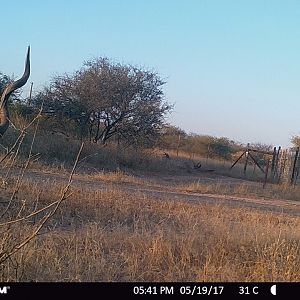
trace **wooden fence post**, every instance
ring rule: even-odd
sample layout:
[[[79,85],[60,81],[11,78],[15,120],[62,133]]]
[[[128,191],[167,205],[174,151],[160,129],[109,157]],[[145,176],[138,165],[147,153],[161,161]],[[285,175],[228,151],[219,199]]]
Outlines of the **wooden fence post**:
[[[267,181],[267,180],[269,169],[270,160],[268,158],[267,162],[265,174],[263,186],[263,188],[265,188]]]
[[[275,170],[276,156],[277,152],[276,147],[274,147],[273,152],[272,158],[271,169],[271,176],[272,180],[274,179],[275,175]]]
[[[176,155],[178,158],[179,153],[179,149],[180,145],[181,136],[179,133],[178,138],[178,140],[176,150]]]
[[[246,156],[244,167],[244,174],[246,174],[246,171],[248,163],[249,151],[250,145],[248,142],[247,147],[247,149],[245,153],[245,158]]]
[[[31,103],[32,95],[33,86],[33,82],[31,82],[29,96],[28,101],[27,99],[27,103],[30,107]]]
[[[282,158],[283,154],[281,150],[281,146],[279,146],[277,151],[275,164],[275,168],[274,173],[275,171],[274,178],[276,178],[276,183],[280,184],[281,170],[281,166],[279,166],[279,163],[282,162]]]
[[[298,168],[296,168],[299,152],[299,147],[297,147],[296,150],[293,163],[293,167],[291,177],[290,183],[291,185],[295,184],[295,182],[296,174],[298,170],[295,170]]]

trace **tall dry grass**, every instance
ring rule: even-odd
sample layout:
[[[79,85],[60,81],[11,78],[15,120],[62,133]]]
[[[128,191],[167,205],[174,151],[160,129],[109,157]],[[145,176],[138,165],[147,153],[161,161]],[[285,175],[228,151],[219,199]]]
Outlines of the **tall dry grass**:
[[[67,202],[63,203],[59,211],[34,242],[27,245],[10,260],[0,267],[0,281],[176,281],[300,281],[300,218],[275,214],[240,208],[232,208],[220,205],[212,205],[187,203],[176,200],[163,201],[151,198],[142,193],[131,193],[116,189],[93,190],[82,188],[73,188],[73,193]],[[22,187],[22,193],[18,196],[20,201],[27,199],[35,199],[39,194],[39,205],[45,205],[53,201],[62,186],[55,184],[43,186],[40,182],[34,185],[26,181]],[[31,219],[19,225],[25,233],[33,224]],[[6,186],[7,192],[11,186]]]
[[[227,183],[221,182],[216,179],[213,183],[204,183],[199,181],[195,181],[190,183],[179,186],[179,190],[196,193],[213,194],[239,196],[259,198],[276,199],[282,199],[289,200],[300,201],[300,187],[288,184],[268,184],[264,186],[263,184],[245,182],[241,183]]]
[[[188,174],[195,173],[194,164],[200,162],[201,166],[199,172],[211,171],[215,173],[228,176],[256,181],[262,181],[264,178],[264,174],[250,162],[246,174],[242,171],[244,167],[242,163],[238,163],[233,169],[230,169],[233,161],[213,159],[186,153],[182,151],[177,152],[173,150],[165,149],[145,149],[130,147],[126,148],[116,143],[110,143],[106,146],[86,141],[82,156],[86,157],[84,162],[85,168],[97,172],[123,170],[123,171],[132,170],[152,172],[158,172],[166,174]],[[76,155],[81,142],[73,137],[68,137],[64,135],[43,130],[38,130],[32,152],[36,157],[35,162],[30,164],[31,168],[42,169],[49,169],[49,165],[61,172],[63,171],[67,172],[72,167],[73,159]],[[28,122],[18,115],[13,115],[13,122],[16,127],[10,127],[1,143],[0,152],[5,153],[5,148],[14,143],[19,133],[15,128],[20,128]],[[18,159],[16,161],[18,166],[22,165],[24,158],[30,149],[33,132],[32,128],[29,128],[20,148]],[[164,158],[164,152],[168,152],[170,159]]]
[[[244,163],[241,159],[232,169],[231,167],[235,161],[235,159],[223,159],[211,158],[190,153],[187,153],[183,151],[177,151],[173,150],[165,149],[157,152],[167,152],[173,159],[177,160],[181,160],[190,165],[193,166],[194,163],[201,163],[201,170],[212,170],[218,174],[228,176],[235,178],[241,178],[253,181],[263,181],[265,176],[253,162],[249,161],[245,173],[244,170]]]
[[[183,159],[173,160],[165,160],[161,152],[159,155],[155,155],[152,150],[147,150],[139,148],[135,148],[131,147],[125,148],[115,143],[111,143],[105,146],[87,141],[85,141],[85,146],[82,153],[82,157],[85,157],[84,162],[81,166],[82,170],[87,169],[95,172],[123,170],[136,170],[152,172],[159,172],[171,174],[175,173],[189,172],[192,168],[192,163]],[[49,169],[49,165],[53,169],[67,172],[72,166],[73,160],[76,155],[81,143],[79,140],[54,133],[38,131],[36,137],[32,150],[32,154],[36,156],[35,162],[30,164],[29,168],[42,169]],[[30,128],[25,136],[19,151],[19,154],[16,160],[16,166],[21,166],[24,161],[31,146],[33,132]],[[10,128],[1,142],[0,152],[0,156],[5,154],[8,148],[14,143],[19,133],[14,128]]]
[[[194,173],[194,164],[201,162],[201,168],[198,172],[210,170],[218,174],[255,181],[264,181],[264,175],[250,160],[245,174],[244,172],[244,163],[237,163],[234,168],[230,169],[234,161],[230,160],[209,158],[190,153],[168,149],[139,149],[132,147],[126,148],[113,142],[104,147],[98,144],[90,143],[87,140],[82,155],[86,157],[85,162],[86,168],[93,169],[97,172],[104,170],[108,171],[125,170],[135,170],[171,174]],[[37,156],[37,162],[31,164],[31,168],[42,168],[47,169],[50,164],[52,168],[57,168],[60,172],[71,168],[73,163],[73,157],[75,157],[82,141],[72,137],[68,137],[62,134],[52,132],[40,129],[37,133],[32,153]],[[14,127],[11,126],[5,135],[5,139],[1,141],[2,146],[6,147],[12,144],[15,140],[19,133],[15,128],[21,128],[28,123],[27,119],[15,112],[12,112],[12,120]],[[22,156],[26,155],[30,147],[33,133],[30,127],[28,133],[24,138],[18,159],[19,165],[22,164]],[[164,152],[166,152],[170,155],[170,159],[165,159]],[[0,154],[4,151],[3,147],[0,147]]]

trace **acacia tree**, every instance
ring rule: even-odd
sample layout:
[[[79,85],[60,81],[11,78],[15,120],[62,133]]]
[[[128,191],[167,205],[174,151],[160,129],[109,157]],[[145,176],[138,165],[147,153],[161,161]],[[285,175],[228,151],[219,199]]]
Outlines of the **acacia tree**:
[[[291,143],[292,143],[294,148],[300,147],[300,136],[296,135],[295,135],[291,137]]]
[[[85,62],[80,70],[71,75],[54,76],[49,86],[36,97],[35,102],[38,106],[40,101],[44,100],[44,107],[51,117],[59,121],[63,120],[62,129],[70,131],[70,123],[79,130],[81,137],[89,136],[90,140],[96,142],[100,141],[104,144],[112,137],[125,140],[128,144],[149,143],[156,138],[164,122],[165,115],[171,110],[172,106],[165,102],[162,86],[166,83],[155,73],[135,67],[112,62],[105,58],[98,58]]]

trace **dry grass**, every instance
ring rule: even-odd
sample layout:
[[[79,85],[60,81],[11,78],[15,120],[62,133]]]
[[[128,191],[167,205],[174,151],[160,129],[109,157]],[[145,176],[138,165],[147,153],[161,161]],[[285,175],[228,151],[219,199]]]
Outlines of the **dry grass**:
[[[117,170],[113,172],[104,172],[104,171],[86,175],[83,177],[85,178],[93,180],[100,181],[116,183],[128,183],[139,184],[143,181],[133,175],[129,174],[127,174],[123,171],[121,170]]]
[[[102,145],[86,142],[82,157],[85,157],[84,161],[85,169],[91,170],[95,173],[108,172],[116,172],[117,170],[128,171],[141,171],[165,174],[187,174],[211,170],[218,174],[256,181],[262,181],[264,176],[260,170],[249,163],[246,174],[243,173],[243,164],[238,163],[231,171],[232,161],[212,159],[188,154],[184,152],[179,152],[177,157],[176,151],[164,149],[140,149],[128,148],[124,149],[122,146],[112,143],[104,147]],[[29,168],[34,169],[41,169],[50,171],[54,169],[67,174],[73,163],[80,145],[80,141],[60,134],[38,131],[32,151],[35,158],[30,164]],[[31,146],[33,130],[30,128],[20,148],[19,154],[14,164],[18,167],[22,165]],[[5,148],[13,144],[19,134],[15,129],[10,127],[5,135],[5,139],[1,141],[0,154],[0,158],[5,152]],[[201,162],[201,168],[197,170],[194,169],[194,163]],[[166,159],[163,154],[166,150],[170,155],[170,159]]]
[[[300,218],[269,213],[249,209],[197,203],[189,203],[177,200],[160,200],[139,192],[126,192],[118,188],[95,189],[84,187],[74,189],[67,201],[62,203],[58,211],[41,231],[37,237],[0,265],[0,281],[169,281],[300,281]],[[116,170],[129,168],[163,172],[191,172],[192,166],[189,159],[179,158],[167,160],[132,150],[120,152],[118,148],[98,148],[94,145],[88,145],[83,154],[86,158],[85,163],[92,165],[96,172],[89,176],[94,180],[140,184],[140,180],[121,171],[107,173],[98,169]],[[57,200],[64,187],[62,183],[40,182],[33,184],[24,180],[14,197],[9,210],[1,219],[0,223],[0,252],[4,246],[9,248],[11,243],[24,238],[36,225],[37,214],[23,221],[22,217],[33,211],[38,211]],[[67,171],[69,162],[74,160],[79,144],[75,141],[65,141],[60,137],[38,136],[32,154],[41,156],[46,163],[57,164],[59,171]],[[195,183],[181,188],[192,191],[249,195],[251,191],[248,186],[212,185]],[[14,180],[4,177],[0,186],[0,216],[6,207],[15,185]],[[27,153],[29,143],[25,140],[20,153]],[[269,193],[290,193],[289,188],[281,192],[279,188]],[[21,221],[7,225],[6,221],[15,219]],[[23,164],[22,157],[15,162]],[[256,196],[262,191],[255,191]],[[38,167],[38,163],[30,166]]]
[[[88,190],[84,188],[74,188],[72,196],[62,205],[59,211],[36,240],[23,248],[10,260],[0,266],[0,281],[155,281],[300,281],[300,218],[256,211],[247,209],[182,202],[177,200],[163,201],[150,198],[141,193],[127,193],[118,189]],[[39,195],[38,205],[42,206],[53,201],[61,189],[61,185],[34,185],[24,182],[15,201],[21,203],[25,200],[28,207],[33,204],[27,199],[35,199]],[[35,224],[31,221],[19,223],[16,232],[21,235]],[[9,184],[1,195],[9,194]]]
[[[231,169],[231,167],[236,159],[230,160],[211,158],[201,156],[187,153],[179,150],[177,157],[177,151],[165,149],[160,151],[159,150],[155,151],[159,153],[163,152],[167,152],[173,160],[182,161],[185,165],[189,164],[192,168],[194,162],[195,163],[201,162],[201,170],[213,170],[217,173],[221,175],[229,176],[235,178],[241,178],[254,181],[263,181],[265,176],[255,165],[252,161],[248,161],[248,166],[244,174],[244,162],[239,162]]]
[[[181,186],[180,190],[188,192],[199,193],[204,193],[226,195],[231,195],[248,197],[276,199],[284,199],[289,200],[300,201],[300,190],[299,186],[292,186],[288,184],[267,184],[264,188],[263,184],[245,182],[245,183],[236,184],[222,183],[217,181],[213,183],[209,183],[194,182]]]
[[[192,167],[191,161],[181,158],[168,160],[163,157],[162,153],[154,155],[153,151],[149,150],[130,148],[124,148],[113,143],[105,146],[86,141],[85,146],[83,150],[82,157],[84,157],[84,169],[92,170],[96,173],[100,173],[104,170],[114,172],[120,170],[124,171],[131,170],[136,170],[152,172],[158,172],[170,174],[176,173],[189,172]],[[29,168],[34,169],[41,169],[49,171],[55,169],[66,172],[71,168],[81,143],[80,141],[73,138],[69,138],[62,135],[42,132],[38,132],[35,142],[33,146],[32,153],[36,157],[35,161],[31,162]],[[27,134],[24,139],[20,148],[19,154],[15,160],[15,166],[20,167],[26,159],[31,145],[33,131],[29,129]],[[14,142],[20,133],[10,127],[0,145],[0,159],[6,152],[5,148],[9,148]]]

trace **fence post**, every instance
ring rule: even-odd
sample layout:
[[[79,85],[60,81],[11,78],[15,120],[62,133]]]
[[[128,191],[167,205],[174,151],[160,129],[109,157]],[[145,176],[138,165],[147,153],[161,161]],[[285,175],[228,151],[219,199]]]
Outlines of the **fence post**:
[[[277,152],[276,147],[274,147],[273,152],[272,158],[271,169],[271,176],[272,180],[274,179],[275,175],[275,168],[276,156]]]
[[[244,170],[244,174],[246,174],[246,171],[248,162],[249,152],[250,145],[248,142],[247,147],[245,154],[246,160],[245,158]]]
[[[27,103],[30,107],[31,103],[32,95],[33,86],[33,82],[31,82],[29,96],[28,101],[27,99]]]
[[[178,134],[178,138],[176,150],[176,154],[177,158],[179,154],[179,150],[180,144],[181,136],[182,135]]]
[[[263,188],[265,188],[267,181],[267,180],[269,169],[270,160],[268,158],[267,162],[265,174],[263,186]]]
[[[278,171],[279,166],[279,162],[283,159],[281,159],[282,157],[281,146],[279,146],[278,149],[276,156],[275,167],[275,176],[277,180],[275,181],[278,183],[280,183],[280,179],[281,173],[280,175],[281,170]],[[281,169],[281,166],[280,167]]]
[[[290,183],[292,186],[295,182],[296,168],[296,166],[299,152],[299,147],[297,147],[296,150],[293,163],[293,167],[291,177]]]

